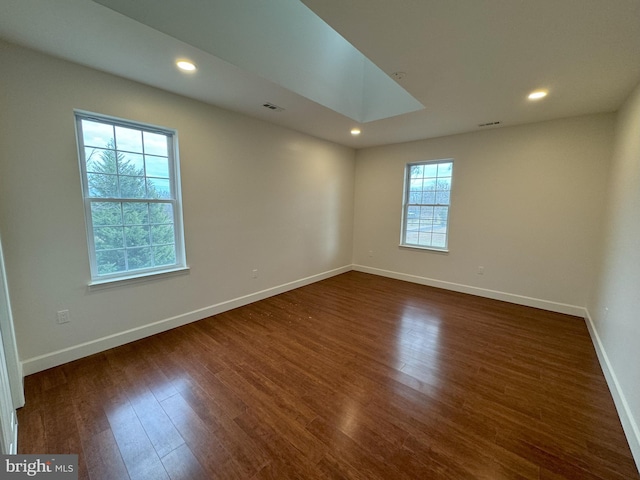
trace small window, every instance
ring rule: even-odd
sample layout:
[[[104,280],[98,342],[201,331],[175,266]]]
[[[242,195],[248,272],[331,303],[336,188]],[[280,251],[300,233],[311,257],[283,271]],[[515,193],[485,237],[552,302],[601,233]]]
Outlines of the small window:
[[[448,228],[452,175],[453,159],[407,164],[406,169],[403,209],[403,220],[401,246],[405,246],[441,250],[447,250],[448,244]]]
[[[186,268],[183,237],[182,214],[177,148],[177,132],[171,130],[85,112],[76,112],[76,126],[90,259],[92,283],[143,276]]]

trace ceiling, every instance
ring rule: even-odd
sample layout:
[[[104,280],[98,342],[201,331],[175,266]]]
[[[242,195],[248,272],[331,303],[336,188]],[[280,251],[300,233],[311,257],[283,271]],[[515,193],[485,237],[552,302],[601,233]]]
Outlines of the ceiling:
[[[230,54],[229,43],[242,44],[248,54],[267,44],[259,32],[248,30],[229,17],[229,5],[272,6],[295,2],[298,9],[303,6],[296,0],[166,0],[154,2],[162,14],[154,16],[144,9],[132,16],[142,23],[90,0],[0,0],[0,38],[52,55],[245,114],[355,148],[394,143],[591,113],[616,111],[640,80],[640,0],[323,0],[301,1],[385,73],[404,72],[404,79],[393,79],[425,108],[372,121],[354,119],[312,96],[302,94],[281,78],[271,76]],[[327,82],[340,84],[351,64],[342,63],[332,48],[327,54],[337,64],[320,64],[320,55],[314,55],[316,71],[330,71]],[[264,17],[264,10],[256,23],[280,30],[291,26],[292,44],[296,45],[309,36],[296,22]],[[174,60],[187,57],[199,65],[196,74],[183,74],[174,67]],[[202,17],[226,21],[228,36],[209,41],[223,29],[208,28]],[[538,88],[549,89],[549,96],[537,102],[527,101],[527,93]],[[200,21],[195,23],[190,5],[207,6],[209,18],[199,12]],[[267,50],[269,62],[280,62],[287,54],[272,48]],[[262,106],[266,101],[285,109],[277,112]],[[348,131],[358,125],[363,134],[353,138]],[[499,126],[481,127],[477,125],[499,121]],[[177,30],[168,18],[183,26]],[[113,0],[113,4],[135,3]]]

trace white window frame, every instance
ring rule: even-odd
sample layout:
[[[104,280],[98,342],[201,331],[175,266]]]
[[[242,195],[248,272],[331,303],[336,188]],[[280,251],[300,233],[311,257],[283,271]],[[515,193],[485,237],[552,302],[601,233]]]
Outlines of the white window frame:
[[[79,163],[80,167],[90,266],[91,277],[90,286],[143,278],[187,270],[184,233],[177,130],[81,110],[74,110]],[[157,199],[148,197],[142,198],[112,197],[94,197],[90,195],[82,127],[82,119],[167,136],[170,192],[170,198]],[[98,269],[91,204],[95,202],[112,203],[156,203],[171,204],[173,217],[176,260],[174,264],[127,270],[106,274],[99,274]],[[126,243],[123,248],[127,250]]]
[[[453,168],[454,160],[450,158],[446,159],[442,159],[407,163],[405,169],[405,178],[403,192],[403,203],[401,233],[400,246],[404,247],[442,252],[448,252],[449,238],[450,233],[449,224],[451,209],[451,193],[453,181]],[[451,163],[451,184],[449,192],[449,202],[445,204],[436,202],[437,196],[434,195],[434,203],[411,203],[410,193],[411,191],[411,173],[412,167],[417,166],[446,164]],[[407,232],[409,217],[410,207],[428,207],[447,208],[447,214],[444,232],[445,236],[445,242],[444,246],[424,245],[407,242]]]

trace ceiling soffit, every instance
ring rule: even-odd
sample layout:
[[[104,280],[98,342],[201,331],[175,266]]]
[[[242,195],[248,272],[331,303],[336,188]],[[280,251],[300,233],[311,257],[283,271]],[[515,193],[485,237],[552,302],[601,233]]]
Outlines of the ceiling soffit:
[[[154,0],[93,0],[98,3],[141,23],[198,48],[238,67],[268,80],[361,123],[388,118],[422,109],[423,105],[368,59],[306,6],[297,0],[233,0],[216,0],[204,2],[197,0],[164,0],[160,3]]]

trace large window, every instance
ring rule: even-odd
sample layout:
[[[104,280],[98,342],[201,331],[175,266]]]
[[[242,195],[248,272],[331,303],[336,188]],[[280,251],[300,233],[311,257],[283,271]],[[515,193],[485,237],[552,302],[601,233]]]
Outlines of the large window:
[[[448,250],[448,227],[453,161],[453,159],[407,164],[406,169],[403,209],[403,223],[401,244],[405,246],[441,250]]]
[[[97,283],[170,271],[186,267],[184,248],[176,131],[84,112],[76,112],[76,125],[90,258],[92,282]]]

